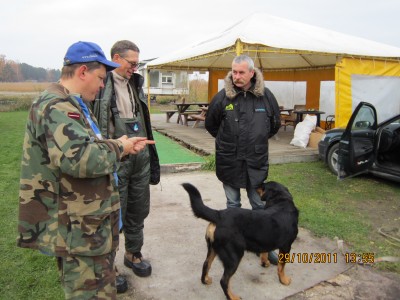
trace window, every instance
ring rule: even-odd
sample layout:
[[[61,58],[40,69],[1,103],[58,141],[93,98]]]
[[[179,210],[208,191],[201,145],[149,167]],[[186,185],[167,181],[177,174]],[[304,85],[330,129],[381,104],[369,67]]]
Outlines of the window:
[[[353,123],[353,129],[372,129],[375,124],[375,114],[372,108],[368,106],[363,106],[358,112]]]
[[[162,74],[162,83],[166,83],[171,84],[173,83],[172,73],[165,73],[167,74]]]

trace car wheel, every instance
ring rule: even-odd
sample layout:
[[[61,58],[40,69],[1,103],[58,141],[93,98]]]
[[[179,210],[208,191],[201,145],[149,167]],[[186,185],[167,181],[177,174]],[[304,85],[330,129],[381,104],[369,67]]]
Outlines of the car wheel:
[[[335,143],[334,146],[333,144],[329,150],[327,160],[328,165],[332,173],[334,173],[336,176],[338,173],[338,163],[339,147],[339,143]]]

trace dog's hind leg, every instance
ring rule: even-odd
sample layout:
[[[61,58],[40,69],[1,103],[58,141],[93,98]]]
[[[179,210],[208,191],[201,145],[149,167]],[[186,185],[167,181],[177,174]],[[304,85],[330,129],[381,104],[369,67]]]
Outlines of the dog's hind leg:
[[[280,282],[284,285],[289,285],[291,282],[291,278],[287,276],[286,275],[284,271],[285,265],[285,260],[278,260],[278,265],[277,269],[278,275]],[[281,252],[280,250],[279,255],[280,253],[279,257],[285,257],[284,254],[290,252]]]
[[[211,267],[213,261],[216,255],[215,251],[212,247],[212,243],[214,239],[215,225],[216,224],[210,223],[207,228],[206,235],[207,248],[208,248],[206,260],[204,261],[203,266],[201,280],[203,284],[212,284],[212,278],[208,276],[208,273]]]
[[[228,256],[226,251],[222,252],[223,251],[219,252],[219,256],[221,260],[223,263],[224,268],[224,272],[222,277],[220,281],[221,286],[228,300],[239,300],[242,298],[241,297],[234,294],[233,293],[230,286],[230,280],[233,275],[236,271],[243,256],[244,252],[232,254],[235,252],[229,251],[228,252]]]
[[[205,284],[209,285],[212,284],[212,279],[208,274],[209,271],[211,267],[211,265],[216,255],[215,251],[212,247],[209,241],[207,241],[208,246],[208,250],[207,257],[203,264],[202,274],[201,279],[202,283]]]
[[[236,271],[237,267],[235,268],[225,268],[224,273],[220,281],[221,286],[228,300],[239,300],[242,298],[241,297],[234,294],[233,293],[230,286],[230,280],[233,275]]]

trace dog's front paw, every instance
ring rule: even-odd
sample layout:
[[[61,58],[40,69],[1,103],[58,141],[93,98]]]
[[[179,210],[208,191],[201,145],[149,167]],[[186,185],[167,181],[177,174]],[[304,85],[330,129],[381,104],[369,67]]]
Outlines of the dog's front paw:
[[[269,260],[265,261],[261,261],[261,266],[265,268],[266,268],[270,266],[270,264]]]
[[[285,275],[283,275],[279,276],[279,278],[280,282],[284,285],[290,285],[291,281],[291,278]]]
[[[270,262],[268,258],[268,253],[261,253],[260,256],[260,263],[262,267],[266,267],[265,268],[270,266]]]
[[[229,298],[230,296],[230,300],[239,300],[243,299],[239,296],[232,294],[230,294]]]

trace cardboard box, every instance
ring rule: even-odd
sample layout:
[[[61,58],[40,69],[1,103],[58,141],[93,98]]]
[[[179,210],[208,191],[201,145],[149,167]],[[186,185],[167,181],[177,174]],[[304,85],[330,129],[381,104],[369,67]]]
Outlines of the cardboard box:
[[[322,137],[325,132],[325,130],[319,127],[316,127],[311,133],[309,139],[308,147],[313,148],[318,148],[318,144]]]

